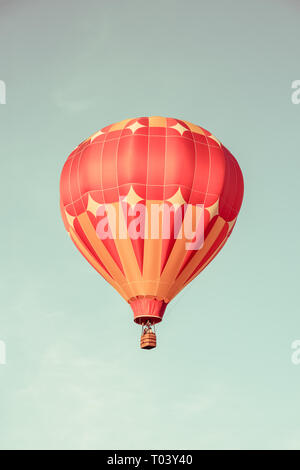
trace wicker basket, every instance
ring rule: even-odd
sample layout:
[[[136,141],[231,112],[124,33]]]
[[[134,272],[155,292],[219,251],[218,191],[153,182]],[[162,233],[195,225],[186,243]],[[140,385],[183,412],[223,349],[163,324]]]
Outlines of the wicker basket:
[[[144,333],[141,337],[140,347],[143,349],[152,349],[156,347],[156,335],[154,332],[150,331]]]

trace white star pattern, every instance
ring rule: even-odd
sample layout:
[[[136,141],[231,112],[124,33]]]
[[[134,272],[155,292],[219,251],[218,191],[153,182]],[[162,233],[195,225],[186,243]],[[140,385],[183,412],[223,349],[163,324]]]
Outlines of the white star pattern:
[[[68,222],[70,226],[74,227],[73,223],[75,218],[75,217],[69,214],[65,208],[65,215]]]
[[[210,219],[211,219],[215,216],[219,214],[219,198],[214,204],[208,207],[206,207],[206,209],[210,214]]]
[[[210,138],[216,142],[219,146],[220,147],[221,147],[221,143],[220,142],[214,135],[210,134],[209,137]]]
[[[171,126],[169,127],[176,130],[182,135],[185,131],[189,130],[187,129],[179,123],[175,124],[177,125]]]
[[[131,186],[129,191],[125,198],[122,200],[128,203],[131,207],[133,207],[139,202],[144,199],[142,198],[140,198],[135,191],[132,186]]]
[[[134,134],[136,130],[142,127],[147,127],[141,124],[136,121],[134,123],[127,127],[127,129],[131,129],[133,134]]]
[[[179,206],[186,203],[186,202],[182,195],[180,187],[175,194],[170,198],[167,201],[171,203],[171,204],[175,206]]]
[[[93,140],[99,136],[100,135],[105,133],[101,131],[103,130],[101,130],[97,132],[91,136],[90,141],[93,142]]]
[[[98,209],[101,204],[96,201],[92,198],[90,194],[88,194],[88,200],[87,211],[91,212],[92,214],[96,216],[97,212]]]

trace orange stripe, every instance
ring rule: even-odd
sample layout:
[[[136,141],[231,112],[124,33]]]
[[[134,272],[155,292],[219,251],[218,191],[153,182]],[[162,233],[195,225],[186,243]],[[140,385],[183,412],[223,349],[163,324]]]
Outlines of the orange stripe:
[[[80,224],[82,229],[87,237],[93,248],[101,260],[105,267],[112,277],[118,284],[122,285],[126,280],[126,279],[117,265],[103,243],[98,237],[96,233],[95,229],[90,220],[86,212],[84,212],[78,216],[78,220]]]
[[[158,295],[161,297],[166,298],[168,291],[175,282],[177,276],[179,272],[187,252],[186,248],[186,244],[192,240],[186,238],[184,229],[185,223],[188,228],[187,218],[191,216],[188,210],[185,214],[181,228],[182,233],[181,238],[177,238],[175,242],[172,250],[170,254],[161,276],[159,289],[158,290]],[[196,219],[197,210],[196,206],[190,206],[190,210],[192,210],[192,219],[193,223]],[[167,297],[169,300],[171,298]]]
[[[228,239],[228,237],[227,236],[215,251],[209,258],[199,269],[190,279],[188,279],[182,288],[183,288],[186,286],[202,272],[205,268],[213,259],[218,253],[222,248]]]
[[[171,300],[183,287],[189,277],[196,268],[201,262],[201,261],[206,255],[221,232],[223,228],[226,223],[221,217],[218,217],[212,228],[206,238],[203,246],[194,256],[189,262],[180,275],[176,280],[168,292],[167,297]]]
[[[123,210],[118,201],[117,203],[110,204],[115,208],[116,222],[113,218],[114,216],[112,212],[108,210],[107,213],[108,222],[111,229],[116,225],[116,237],[114,241],[122,264],[126,279],[128,283],[129,287],[132,292],[132,296],[135,296],[135,290],[141,288],[142,277],[140,269],[136,257],[131,240],[130,238],[120,239],[120,233],[126,234],[124,235],[128,237],[128,233]],[[132,282],[134,285],[130,286]]]
[[[89,252],[85,246],[81,241],[72,227],[70,227],[69,230],[70,236],[72,240],[75,245],[84,255],[90,263],[102,277],[118,291],[123,298],[127,301],[129,298],[127,294],[102,267],[94,258]]]
[[[153,220],[151,220],[152,204],[161,204],[163,201],[146,201],[146,211],[147,217],[145,227],[145,233],[146,237],[144,241],[143,271],[143,279],[148,282],[145,288],[145,292],[147,296],[151,294],[155,295],[157,294],[158,286],[160,281],[161,265],[162,241],[162,215],[160,212],[159,216],[158,239],[151,238],[152,233],[152,226]]]

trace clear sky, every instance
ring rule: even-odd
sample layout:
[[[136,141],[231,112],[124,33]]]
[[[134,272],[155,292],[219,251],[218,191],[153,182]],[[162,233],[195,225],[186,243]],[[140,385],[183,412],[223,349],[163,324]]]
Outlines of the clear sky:
[[[283,0],[201,0],[104,1],[100,0],[0,1],[0,79],[7,84],[7,104],[0,106],[1,196],[1,274],[0,339],[6,343],[7,365],[0,365],[0,449],[124,449],[129,448],[218,449],[300,449],[300,367],[291,362],[291,343],[300,336],[299,285],[299,241],[300,105],[291,104],[291,81],[299,79],[300,1]],[[245,177],[245,196],[238,222],[229,242],[210,266],[171,303],[158,331],[159,348],[142,352],[138,346],[140,330],[133,322],[130,308],[78,253],[66,233],[59,212],[59,175],[66,157],[79,142],[106,125],[132,116],[160,115],[184,119],[207,128],[229,148],[238,160]]]

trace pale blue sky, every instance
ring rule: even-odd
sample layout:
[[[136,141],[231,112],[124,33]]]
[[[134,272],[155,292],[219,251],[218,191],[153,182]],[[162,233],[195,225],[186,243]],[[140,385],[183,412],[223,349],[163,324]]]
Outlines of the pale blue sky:
[[[2,270],[0,321],[0,339],[7,345],[7,365],[0,365],[0,449],[174,448],[199,449],[300,448],[300,366],[291,364],[291,341],[300,338],[299,291],[299,231],[300,105],[291,104],[291,82],[299,78],[300,2],[283,0],[137,1],[0,1],[0,78],[7,84],[7,105],[0,105],[2,222],[1,226]],[[70,151],[81,141],[104,126],[131,116],[161,115],[185,119],[211,130],[238,158],[245,177],[245,197],[238,223],[229,242],[212,264],[170,305],[158,332],[159,348],[150,352],[138,349],[139,328],[133,323],[130,308],[106,282],[88,265],[72,245],[60,219],[58,186],[61,168]]]

